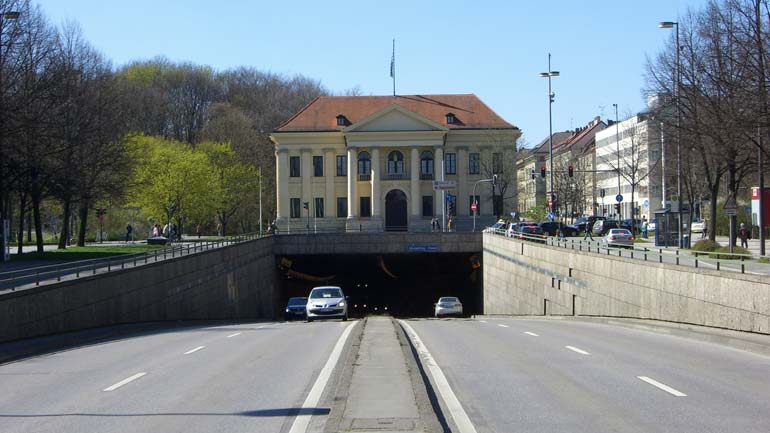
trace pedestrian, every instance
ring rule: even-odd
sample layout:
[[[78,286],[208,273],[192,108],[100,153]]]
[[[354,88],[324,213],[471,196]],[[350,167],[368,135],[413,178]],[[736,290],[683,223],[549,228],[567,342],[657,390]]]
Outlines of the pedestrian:
[[[591,231],[592,228],[590,222],[586,222],[585,227],[585,234],[583,240],[590,238],[591,241],[595,241],[594,240],[592,236]]]
[[[127,243],[132,240],[132,236],[133,228],[129,223],[126,227],[126,231],[125,242]]]
[[[199,223],[196,228],[196,233],[199,239],[200,239],[203,231],[203,226]]]
[[[159,235],[159,231],[158,226],[156,223],[152,228],[152,237],[158,237]]]
[[[646,239],[647,237],[648,239],[648,223],[646,219],[644,219],[642,223],[642,227],[641,229],[642,233],[642,237]]]
[[[708,237],[708,222],[706,221],[704,221],[704,227],[702,233],[702,238],[704,238],[704,239]]]
[[[747,239],[750,237],[749,230],[746,228],[744,223],[740,224],[739,236],[741,240],[741,247],[746,248],[748,248],[748,244]]]
[[[454,222],[453,217],[450,216],[447,222],[447,230],[450,232],[454,230]]]
[[[437,230],[437,220],[434,216],[431,221],[431,231],[434,232]]]

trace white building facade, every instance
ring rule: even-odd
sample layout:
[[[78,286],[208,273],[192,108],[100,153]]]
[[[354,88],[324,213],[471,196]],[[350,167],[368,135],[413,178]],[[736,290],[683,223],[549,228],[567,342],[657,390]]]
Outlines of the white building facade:
[[[474,95],[417,95],[413,96],[358,96],[317,98],[271,134],[276,153],[277,199],[277,224],[280,231],[429,231],[433,218],[441,218],[446,200],[441,191],[434,191],[434,180],[454,181],[456,187],[443,191],[449,194],[455,227],[470,227],[472,220],[471,202],[479,202],[478,219],[488,221],[495,213],[516,210],[516,167],[502,163],[514,154],[520,130],[498,116]],[[495,209],[489,183],[479,181],[496,173],[514,179],[501,208]]]

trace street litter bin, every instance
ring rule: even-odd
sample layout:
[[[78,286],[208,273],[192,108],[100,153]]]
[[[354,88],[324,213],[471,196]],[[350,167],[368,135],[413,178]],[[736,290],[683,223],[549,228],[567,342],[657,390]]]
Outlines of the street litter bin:
[[[690,246],[690,235],[688,234],[683,234],[682,236],[680,248],[689,248]]]

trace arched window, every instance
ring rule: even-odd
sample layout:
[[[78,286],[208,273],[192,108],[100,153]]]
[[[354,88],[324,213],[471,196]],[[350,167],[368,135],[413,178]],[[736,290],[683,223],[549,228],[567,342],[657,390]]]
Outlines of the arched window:
[[[388,174],[404,174],[404,165],[403,154],[398,151],[391,151],[388,156]]]
[[[368,152],[363,151],[358,154],[358,175],[371,175],[371,161],[370,156]]]
[[[433,153],[430,151],[424,151],[421,155],[421,176],[426,177],[434,175],[434,164]]]

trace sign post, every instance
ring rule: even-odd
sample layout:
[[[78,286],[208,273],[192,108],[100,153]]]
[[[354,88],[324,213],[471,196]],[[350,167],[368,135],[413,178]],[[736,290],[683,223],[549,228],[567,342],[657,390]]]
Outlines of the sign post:
[[[730,218],[729,229],[729,238],[728,242],[729,246],[729,252],[733,254],[734,233],[735,217],[737,214],[737,203],[734,195],[731,194],[727,199],[723,208],[726,215]]]

